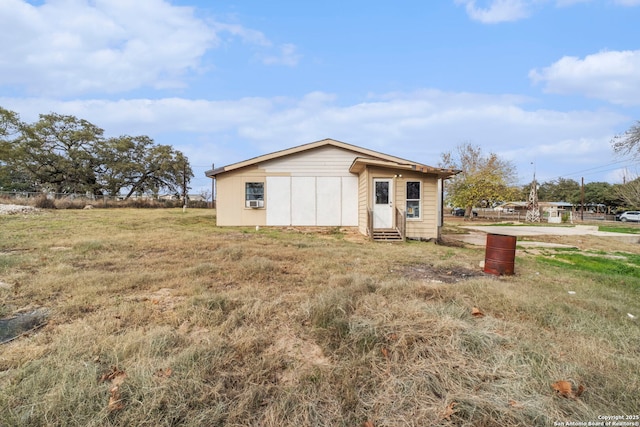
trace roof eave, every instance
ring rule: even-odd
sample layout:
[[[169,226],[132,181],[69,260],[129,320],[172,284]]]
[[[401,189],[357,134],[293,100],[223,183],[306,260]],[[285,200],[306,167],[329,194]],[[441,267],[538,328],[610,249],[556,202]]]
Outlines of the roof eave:
[[[226,171],[226,167],[222,167],[214,169],[205,171],[205,176],[208,177],[214,177],[219,174]]]
[[[426,165],[415,163],[400,163],[391,161],[358,157],[353,162],[349,169],[349,172],[360,174],[367,166],[374,166],[392,169],[414,171],[426,174],[436,175],[440,178],[447,179],[461,172],[460,170],[436,168]]]

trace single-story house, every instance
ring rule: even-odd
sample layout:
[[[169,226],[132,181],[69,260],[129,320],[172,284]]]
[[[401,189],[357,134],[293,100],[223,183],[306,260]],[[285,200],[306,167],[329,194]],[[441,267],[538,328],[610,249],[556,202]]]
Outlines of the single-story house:
[[[528,208],[528,202],[524,201],[513,201],[511,202],[507,202],[495,207],[494,210],[506,213],[526,212]]]
[[[442,202],[443,180],[457,174],[457,170],[437,168],[331,139],[324,139],[206,171],[204,175],[214,179],[214,198],[217,209],[217,226],[328,226],[357,227],[362,234],[382,240],[411,238],[420,239],[438,239],[442,223]]]

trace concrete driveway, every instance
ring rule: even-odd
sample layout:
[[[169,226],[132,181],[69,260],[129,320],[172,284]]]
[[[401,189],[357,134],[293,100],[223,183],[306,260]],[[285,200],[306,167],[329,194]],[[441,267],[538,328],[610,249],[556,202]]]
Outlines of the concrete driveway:
[[[461,227],[470,230],[470,234],[462,235],[449,235],[449,237],[469,243],[484,246],[486,243],[486,234],[495,234],[515,236],[573,236],[588,235],[606,237],[611,237],[631,243],[640,243],[640,235],[634,235],[611,232],[603,232],[599,231],[597,226],[582,225],[570,226],[528,226],[524,225],[508,226],[476,226],[471,225]],[[517,245],[526,246],[539,246],[570,247],[570,245],[554,244],[541,242],[523,241],[519,241]]]

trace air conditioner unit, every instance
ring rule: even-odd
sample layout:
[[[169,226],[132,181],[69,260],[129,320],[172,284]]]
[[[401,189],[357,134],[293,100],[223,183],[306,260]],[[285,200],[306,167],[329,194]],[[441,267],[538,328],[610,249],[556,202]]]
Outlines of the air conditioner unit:
[[[264,207],[264,201],[262,200],[251,200],[247,201],[247,207],[254,208],[260,208]]]

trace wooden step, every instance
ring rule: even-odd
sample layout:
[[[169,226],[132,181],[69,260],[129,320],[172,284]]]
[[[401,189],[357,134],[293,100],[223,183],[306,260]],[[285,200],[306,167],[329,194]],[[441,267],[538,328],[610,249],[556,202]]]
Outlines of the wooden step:
[[[402,237],[398,230],[394,229],[375,229],[373,232],[373,241],[389,241],[391,242],[396,241],[403,241]]]

